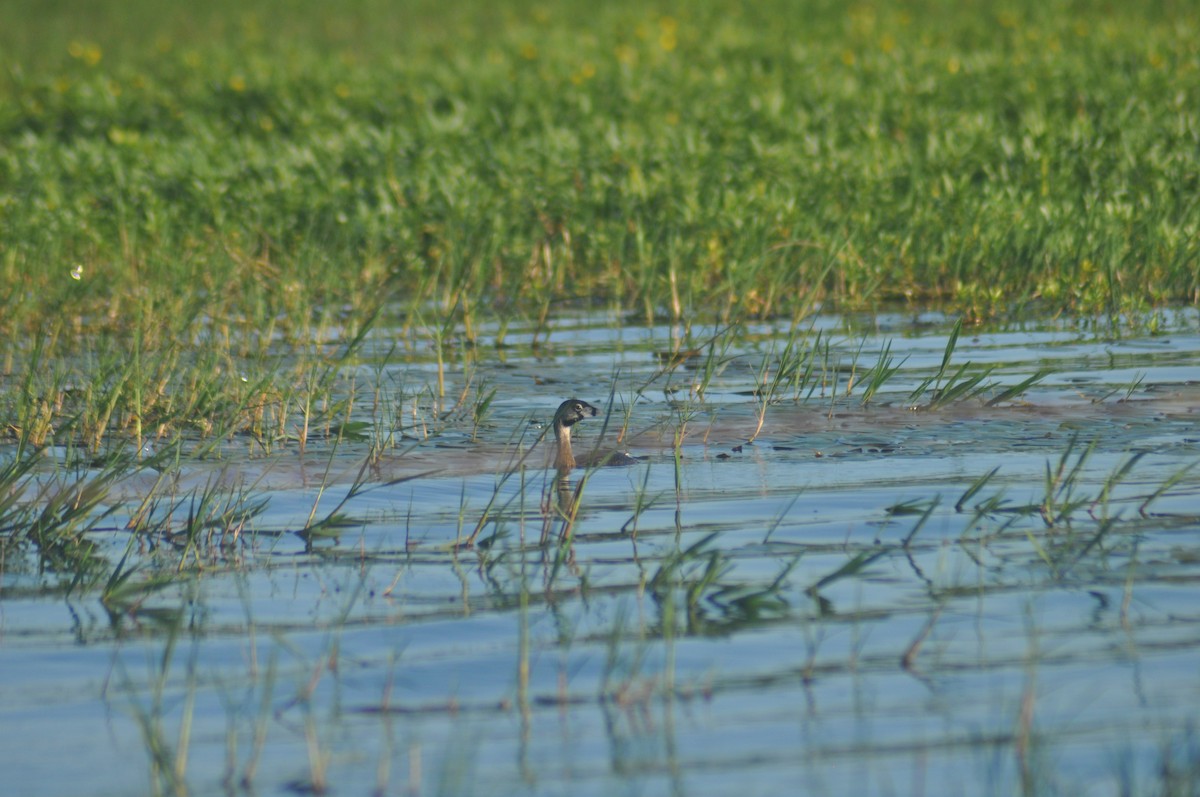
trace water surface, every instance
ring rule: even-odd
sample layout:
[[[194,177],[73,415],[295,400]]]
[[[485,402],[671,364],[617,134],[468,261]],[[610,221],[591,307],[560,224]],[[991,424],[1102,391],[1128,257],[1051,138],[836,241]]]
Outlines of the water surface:
[[[533,331],[483,329],[476,344],[448,365],[447,401],[436,400],[433,354],[419,345],[397,355],[393,331],[380,330],[342,378],[384,401],[356,400],[370,437],[270,451],[231,441],[218,460],[183,462],[177,488],[269,499],[233,542],[209,544],[171,584],[109,611],[92,595],[47,590],[35,562],[6,562],[0,614],[0,727],[6,739],[0,763],[13,794],[240,793],[297,793],[324,783],[337,794],[778,794],[784,788],[815,793],[1140,793],[1194,780],[1200,768],[1194,721],[1200,698],[1200,409],[1200,338],[1195,317],[1181,316],[1172,335],[1107,339],[1066,325],[961,335],[944,378],[925,384],[941,367],[951,326],[939,318],[818,319],[790,350],[796,365],[786,380],[789,329],[765,325],[734,331],[624,325],[621,317],[568,316],[534,346]],[[574,471],[561,490],[539,441],[556,404],[572,395],[603,405],[607,416],[577,427],[578,446],[618,445],[642,459],[632,467]],[[94,539],[114,563],[127,549],[125,523],[154,477],[143,473],[115,489],[116,512]],[[165,538],[134,547],[140,579],[179,564],[181,548]],[[339,534],[307,540],[295,532],[343,498],[362,472]],[[991,368],[976,390],[942,403],[954,370],[969,362],[961,379]],[[884,351],[895,370],[866,402],[863,390]],[[371,468],[360,466],[383,436],[390,441]],[[491,387],[495,395],[482,417],[470,408]],[[566,523],[563,503],[578,492],[578,516]],[[1043,376],[1017,395],[995,399],[1037,373]]]

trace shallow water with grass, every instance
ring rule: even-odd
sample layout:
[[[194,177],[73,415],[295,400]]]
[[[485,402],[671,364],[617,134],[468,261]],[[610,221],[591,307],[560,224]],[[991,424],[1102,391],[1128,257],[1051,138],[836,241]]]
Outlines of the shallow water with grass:
[[[1200,771],[1194,707],[1200,702],[1200,317],[1186,311],[1162,319],[1165,333],[1118,337],[1080,321],[972,331],[941,315],[818,316],[802,325],[646,326],[618,314],[564,314],[553,326],[452,328],[437,344],[397,346],[406,333],[386,320],[359,337],[326,376],[328,413],[293,414],[288,437],[229,436],[214,447],[192,438],[165,452],[152,440],[85,459],[68,447],[5,451],[5,543],[0,585],[0,727],[6,788],[22,794],[238,793],[433,794],[779,794],[783,788],[830,794],[1193,793]],[[546,425],[559,401],[576,394],[605,410],[576,429],[577,449],[617,446],[640,458],[633,467],[577,469],[561,480],[546,465]]]
[[[0,736],[0,792],[19,794],[494,794],[1065,793],[1196,793],[1197,488],[1200,28],[1194,3],[1008,0],[999,8],[940,0],[675,4],[555,2],[215,0],[202,8],[142,0],[0,3]],[[580,450],[618,446],[641,458],[631,467],[549,472],[545,425],[568,395],[604,408],[577,431]]]

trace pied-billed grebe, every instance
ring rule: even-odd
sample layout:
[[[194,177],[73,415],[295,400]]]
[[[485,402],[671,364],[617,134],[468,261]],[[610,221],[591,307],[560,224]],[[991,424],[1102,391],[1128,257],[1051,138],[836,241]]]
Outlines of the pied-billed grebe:
[[[571,443],[571,429],[576,423],[589,417],[597,416],[599,411],[596,407],[580,399],[574,398],[565,401],[560,405],[553,419],[553,430],[557,444],[557,448],[554,465],[557,470],[564,472],[577,466],[602,465],[628,465],[637,462],[636,458],[621,452],[600,452],[593,455],[584,455],[577,459],[573,453]]]

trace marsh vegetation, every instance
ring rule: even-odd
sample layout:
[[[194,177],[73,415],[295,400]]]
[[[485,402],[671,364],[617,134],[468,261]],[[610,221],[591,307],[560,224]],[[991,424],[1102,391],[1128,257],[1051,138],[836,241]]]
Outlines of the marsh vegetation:
[[[1196,315],[1200,173],[1200,20],[1187,4],[1012,3],[999,10],[933,2],[674,7],[636,3],[279,5],[259,0],[187,11],[156,3],[6,4],[0,18],[0,662],[0,725],[6,782],[23,794],[366,792],[428,794],[778,793],[781,783],[826,793],[929,792],[1191,794],[1200,775],[1195,719],[1200,501],[1200,316]],[[554,408],[571,395],[600,407],[572,438],[576,454],[628,449],[638,463],[557,474],[551,459]]]

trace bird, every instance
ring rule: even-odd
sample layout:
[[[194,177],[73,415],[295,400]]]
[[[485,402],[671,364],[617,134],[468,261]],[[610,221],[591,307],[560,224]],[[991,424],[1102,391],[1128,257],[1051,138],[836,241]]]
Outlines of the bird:
[[[599,411],[596,407],[578,398],[572,398],[560,403],[554,417],[552,427],[557,445],[554,466],[562,474],[577,466],[604,465],[631,465],[639,460],[621,451],[599,452],[589,455],[574,456],[571,444],[571,433],[573,425],[587,418],[597,416]]]

